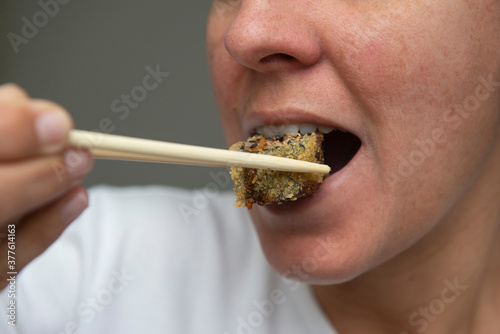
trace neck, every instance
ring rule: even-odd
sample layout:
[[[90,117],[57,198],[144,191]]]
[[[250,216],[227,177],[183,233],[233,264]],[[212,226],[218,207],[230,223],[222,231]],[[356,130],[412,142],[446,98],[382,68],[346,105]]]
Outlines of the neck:
[[[500,308],[500,263],[498,259],[500,255],[500,210],[499,206],[500,192],[500,153],[497,152],[481,175],[452,211],[436,228],[408,250],[375,269],[347,283],[333,286],[317,286],[313,288],[320,304],[340,334],[361,333],[424,333],[429,334],[490,333],[500,327],[500,321],[494,310]]]

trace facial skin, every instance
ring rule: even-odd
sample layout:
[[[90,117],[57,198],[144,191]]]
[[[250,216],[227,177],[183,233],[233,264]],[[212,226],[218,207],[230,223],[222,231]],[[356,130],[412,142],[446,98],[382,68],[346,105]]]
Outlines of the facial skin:
[[[315,292],[331,319],[336,319],[328,310],[336,307],[323,296],[363,301],[376,289],[391,289],[419,278],[431,287],[437,280],[437,294],[444,278],[459,277],[469,284],[478,284],[478,278],[489,266],[489,257],[499,242],[500,154],[500,2],[496,0],[389,1],[276,0],[215,1],[209,18],[207,35],[208,53],[214,90],[228,144],[248,138],[257,126],[304,123],[340,127],[356,135],[363,142],[360,150],[348,166],[328,178],[313,197],[278,207],[254,207],[250,212],[267,258],[276,270],[291,278],[318,285]],[[404,295],[413,295],[414,304],[405,306],[402,297],[394,296],[401,310],[399,317],[407,318],[415,306],[428,304],[422,285],[410,287]],[[393,317],[394,305],[378,305],[380,318]]]

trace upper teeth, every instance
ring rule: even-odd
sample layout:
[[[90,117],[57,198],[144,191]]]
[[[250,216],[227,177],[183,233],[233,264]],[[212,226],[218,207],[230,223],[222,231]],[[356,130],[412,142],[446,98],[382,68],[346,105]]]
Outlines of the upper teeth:
[[[273,137],[278,135],[282,136],[288,133],[296,133],[301,132],[299,133],[305,134],[313,132],[317,129],[321,132],[326,134],[331,132],[335,129],[331,127],[319,126],[312,124],[287,124],[289,125],[265,126],[261,126],[256,129],[257,133],[266,137]]]

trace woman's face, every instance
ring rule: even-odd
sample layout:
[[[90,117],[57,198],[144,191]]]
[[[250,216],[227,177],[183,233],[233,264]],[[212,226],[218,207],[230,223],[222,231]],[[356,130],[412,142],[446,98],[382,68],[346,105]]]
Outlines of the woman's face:
[[[266,256],[274,268],[290,277],[313,283],[340,283],[351,279],[398,255],[425,236],[437,230],[466,198],[466,193],[477,183],[490,159],[499,159],[500,98],[500,2],[496,0],[354,0],[215,0],[208,21],[208,53],[214,89],[228,144],[248,138],[260,125],[311,124],[342,129],[356,136],[361,144],[354,157],[341,169],[327,178],[318,191],[310,197],[288,204],[254,208],[250,211]],[[345,157],[344,147],[355,146],[354,136],[340,136],[334,133],[327,136],[326,158],[331,165],[339,164]]]

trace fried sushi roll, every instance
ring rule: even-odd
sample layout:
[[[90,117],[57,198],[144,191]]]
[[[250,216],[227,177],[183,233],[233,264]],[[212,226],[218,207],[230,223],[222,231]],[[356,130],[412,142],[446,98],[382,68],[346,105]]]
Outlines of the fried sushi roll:
[[[236,202],[235,206],[251,208],[254,203],[262,206],[268,204],[280,204],[307,196],[316,190],[326,177],[324,174],[315,173],[288,172],[260,169],[237,167],[232,166],[231,171],[231,176],[235,184]],[[308,134],[296,133],[267,138],[261,135],[256,135],[250,138],[245,142],[238,142],[231,146],[229,150],[269,155],[324,164],[324,158],[322,145],[324,138],[323,133],[316,131]]]

